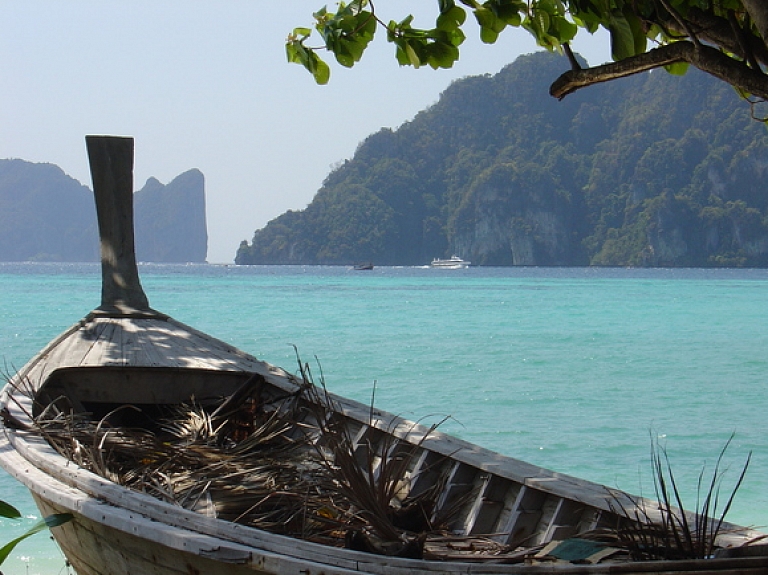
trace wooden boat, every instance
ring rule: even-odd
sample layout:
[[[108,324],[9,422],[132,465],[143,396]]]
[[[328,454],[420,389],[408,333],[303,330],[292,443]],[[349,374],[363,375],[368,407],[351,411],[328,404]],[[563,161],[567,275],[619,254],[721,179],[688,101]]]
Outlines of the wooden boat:
[[[471,262],[464,260],[454,254],[451,258],[445,259],[433,259],[430,265],[430,267],[442,269],[463,269],[469,267],[471,264]]]
[[[369,271],[374,269],[373,263],[369,262],[366,262],[362,263],[354,264],[353,269],[356,271]]]
[[[768,557],[759,532],[722,523],[707,558],[669,559],[679,547],[670,542],[655,551],[650,544],[661,539],[651,522],[670,517],[661,505],[494,453],[370,407],[333,395],[312,383],[311,372],[302,366],[297,376],[264,362],[152,309],[141,287],[134,257],[132,223],[132,139],[87,137],[102,240],[103,304],[44,348],[8,382],[0,398],[3,420],[0,442],[0,465],[28,488],[43,514],[71,513],[75,518],[51,531],[78,575],[146,574],[273,575],[378,575],[727,573],[748,574],[768,573]],[[183,443],[173,446],[166,415],[181,407],[198,413],[205,422],[192,435],[199,436],[204,428],[220,439],[215,444]],[[171,480],[170,467],[197,455],[205,461],[196,487],[181,497],[181,479]],[[258,464],[217,481],[227,465],[240,465],[252,451]],[[143,446],[136,459],[121,470],[112,465],[128,456],[130,443]],[[256,503],[249,488],[271,456]],[[223,516],[234,499],[248,507],[236,517]],[[254,518],[250,513],[266,502],[275,504]],[[131,487],[126,483],[142,474],[150,478]],[[697,518],[712,533],[713,520]],[[268,445],[278,445],[275,456],[268,455]],[[227,502],[216,498],[226,492],[231,496]],[[657,551],[663,558],[647,558]]]

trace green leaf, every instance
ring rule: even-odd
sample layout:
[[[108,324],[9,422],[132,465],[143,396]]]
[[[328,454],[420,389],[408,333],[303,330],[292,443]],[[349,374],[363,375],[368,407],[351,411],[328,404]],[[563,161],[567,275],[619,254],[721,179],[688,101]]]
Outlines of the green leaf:
[[[418,55],[416,51],[410,42],[407,42],[404,47],[409,63],[416,68],[420,67],[421,64],[421,60]]]
[[[464,23],[466,19],[466,12],[461,8],[454,5],[449,11],[441,12],[437,19],[436,24],[437,28],[448,32],[460,28]]]
[[[495,43],[498,38],[499,34],[491,28],[482,27],[480,33],[481,41],[487,44],[491,44]]]
[[[571,41],[576,36],[578,29],[577,25],[562,17],[558,17],[557,19],[553,20],[552,25],[557,36],[556,37],[560,44]]]
[[[556,3],[552,0],[534,0],[536,1],[531,3],[537,8],[535,9],[545,11],[550,14],[556,12]]]
[[[459,57],[459,49],[450,43],[440,41],[434,42],[428,45],[427,54],[428,54],[427,63],[434,69],[443,68],[447,69],[452,67]]]
[[[463,9],[453,10],[455,4],[445,1],[446,10],[441,21],[441,26],[430,30],[419,29],[411,27],[412,15],[399,23],[392,21],[387,25],[387,39],[396,45],[396,59],[400,65],[409,65],[417,67],[427,64],[434,68],[450,68],[459,59],[459,52],[458,47],[465,41],[465,36],[459,24],[465,20],[465,13]]]
[[[603,14],[599,15],[590,10],[586,11],[571,11],[570,16],[578,26],[584,28],[591,34],[595,33],[600,27],[604,26],[607,28]]]
[[[550,28],[550,24],[551,20],[550,16],[546,11],[540,11],[536,13],[535,19],[542,34],[546,34]]]
[[[447,35],[446,41],[453,46],[458,48],[461,44],[465,41],[466,37],[464,33],[461,29],[456,29]],[[458,58],[458,50],[457,52],[457,60]]]
[[[493,11],[485,7],[480,7],[474,13],[476,18],[481,28],[480,33],[481,40],[486,43],[494,43],[497,39],[499,34],[507,24],[503,20],[499,19]]]
[[[621,12],[617,11],[613,11],[610,16],[608,29],[610,33],[612,56],[615,62],[635,55],[635,49],[634,36],[630,24]]]
[[[327,84],[330,78],[330,69],[326,63],[318,57],[316,53],[311,49],[304,46],[301,40],[289,40],[286,44],[286,52],[287,60],[291,63],[296,63],[305,67],[313,76],[316,82],[321,85]]]
[[[345,67],[352,67],[356,62],[360,60],[366,47],[368,42],[355,36],[338,37],[333,44],[333,52],[338,62]]]
[[[317,22],[316,29],[323,39],[328,50],[332,52],[340,64],[347,67],[353,66],[355,62],[359,61],[368,45],[373,38],[377,28],[377,24],[372,12],[360,9],[361,3],[356,1],[348,5],[340,3],[336,14],[316,13]]]
[[[396,60],[400,66],[405,66],[410,65],[410,61],[404,47],[399,44],[396,44],[397,48],[396,49]]]
[[[666,71],[674,75],[680,76],[685,75],[689,68],[689,62],[678,62],[673,64],[665,65],[664,67]]]
[[[487,8],[483,7],[476,10],[474,12],[475,17],[479,25],[484,28],[488,28],[492,29],[496,18],[492,11]]]
[[[293,63],[297,63],[301,64],[302,60],[299,54],[302,47],[300,43],[296,42],[286,42],[286,55],[288,62]]]
[[[397,23],[392,19],[387,26],[387,42],[395,42],[398,36],[399,27]]]
[[[399,25],[399,27],[403,29],[410,28],[412,27],[411,22],[413,21],[414,17],[413,15],[408,15]]]
[[[21,513],[13,506],[9,504],[4,501],[0,500],[0,516],[6,518],[17,519],[21,517]]]
[[[43,520],[48,528],[56,527],[66,523],[73,519],[73,515],[69,513],[63,513],[59,514],[53,514],[46,517]]]
[[[4,562],[16,546],[25,539],[45,529],[58,526],[69,521],[74,517],[70,514],[66,513],[64,514],[55,514],[47,517],[41,520],[37,523],[23,535],[11,541],[0,549],[0,565]]]
[[[322,85],[326,85],[330,78],[330,68],[325,62],[315,55],[316,61],[314,69],[312,73],[315,80],[317,84]]]
[[[543,10],[539,10],[534,15],[532,22],[538,32],[538,36],[537,39],[540,45],[549,45],[549,36],[548,32],[550,27],[551,20],[549,14]]]
[[[296,27],[298,28],[294,28],[292,35],[296,37],[302,37],[300,38],[305,39],[311,34],[311,30],[310,28],[302,27]]]
[[[518,0],[494,0],[494,11],[498,18],[502,20],[507,24],[513,26],[520,26],[522,19],[521,12],[526,9],[526,5]]]
[[[640,19],[634,12],[625,7],[625,16],[630,26],[633,37],[633,43],[634,55],[640,54],[645,52],[647,47],[647,36],[644,30],[642,21]]]
[[[358,14],[356,18],[356,26],[357,34],[362,37],[367,39],[370,43],[374,36],[377,28],[377,23],[372,13],[367,11],[363,11]]]

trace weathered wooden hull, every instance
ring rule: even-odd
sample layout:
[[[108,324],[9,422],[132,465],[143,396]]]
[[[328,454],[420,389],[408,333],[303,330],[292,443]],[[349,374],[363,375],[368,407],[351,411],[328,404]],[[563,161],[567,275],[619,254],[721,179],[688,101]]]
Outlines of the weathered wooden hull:
[[[286,554],[278,554],[216,538],[194,537],[188,531],[175,529],[140,514],[129,512],[89,497],[78,502],[76,491],[62,484],[58,486],[48,478],[38,478],[39,482],[34,485],[39,470],[21,465],[15,469],[29,486],[42,514],[74,512],[76,520],[55,529],[54,537],[78,575],[165,575],[186,574],[227,575],[336,573],[343,574],[372,572],[379,573],[506,573],[512,575],[532,575],[544,573],[555,573],[564,575],[605,574],[641,575],[646,574],[706,575],[711,574],[756,575],[768,572],[765,557],[746,557],[716,560],[676,561],[603,565],[574,565],[560,564],[532,566],[468,565],[460,566],[444,564],[418,566],[409,561],[401,566],[383,561],[376,570],[366,571],[364,561],[347,569],[333,568],[306,558],[293,560]],[[52,488],[48,496],[39,493]]]
[[[237,575],[270,573],[245,564],[243,557],[251,557],[251,552],[245,550],[232,557],[211,558],[203,556],[203,550],[196,552],[179,549],[177,545],[161,543],[158,539],[148,542],[153,530],[142,529],[142,523],[129,514],[128,519],[136,522],[130,531],[106,525],[103,521],[96,521],[78,513],[75,520],[55,530],[55,538],[70,564],[78,575],[113,575],[129,573],[150,575],[189,574]],[[38,497],[34,498],[42,514],[65,513],[71,510],[53,505]],[[175,535],[171,529],[163,534],[178,541],[183,541],[183,534]],[[217,557],[216,548],[211,548],[212,556]]]
[[[374,573],[478,573],[520,575],[551,573],[566,575],[607,574],[640,575],[646,574],[757,575],[768,573],[768,565],[764,557],[746,557],[716,560],[676,561],[603,565],[571,565],[565,564],[512,566],[490,565],[435,565],[415,565],[410,560],[404,565],[391,564],[386,560],[370,571],[365,571],[365,563],[350,565],[350,569],[334,568],[307,558],[293,560],[286,554],[274,554],[261,549],[214,538],[191,537],[188,531],[174,529],[135,513],[128,512],[92,498],[80,505],[64,501],[74,492],[61,484],[50,496],[56,503],[39,494],[41,485],[30,486],[35,500],[42,514],[74,512],[75,520],[57,528],[54,533],[55,539],[78,575],[176,575],[217,575],[292,574],[305,575],[315,573],[331,574]],[[22,468],[28,474],[27,481],[40,471]],[[48,484],[51,480],[45,479],[41,483]]]

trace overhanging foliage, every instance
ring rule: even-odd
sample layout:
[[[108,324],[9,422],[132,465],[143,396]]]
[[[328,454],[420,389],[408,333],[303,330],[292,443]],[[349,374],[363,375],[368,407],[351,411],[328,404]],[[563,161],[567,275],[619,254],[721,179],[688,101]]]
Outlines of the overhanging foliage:
[[[330,80],[330,68],[317,52],[328,49],[342,66],[351,67],[360,60],[379,29],[385,30],[387,41],[395,44],[397,61],[402,65],[450,68],[459,58],[468,11],[479,24],[481,41],[492,44],[508,28],[524,29],[531,34],[539,45],[549,50],[564,52],[571,66],[551,84],[550,94],[560,99],[583,87],[662,67],[673,73],[683,73],[690,64],[734,86],[746,95],[768,100],[768,45],[768,4],[763,0],[485,0],[438,0],[434,28],[414,28],[412,15],[386,21],[378,12],[372,0],[354,0],[339,3],[335,12],[324,8],[314,13],[314,29],[323,43],[312,48],[308,41],[315,36],[311,27],[296,28],[289,36],[286,44],[288,60],[305,66],[321,85]],[[569,44],[578,34],[592,33],[601,28],[609,31],[613,63],[583,68],[571,52]]]

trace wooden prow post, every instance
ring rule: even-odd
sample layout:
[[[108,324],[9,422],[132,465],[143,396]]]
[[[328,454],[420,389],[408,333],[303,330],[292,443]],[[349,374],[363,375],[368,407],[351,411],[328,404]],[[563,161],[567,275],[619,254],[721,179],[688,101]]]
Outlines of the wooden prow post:
[[[86,144],[90,165],[98,219],[102,273],[102,292],[101,305],[97,312],[122,315],[140,315],[153,314],[139,279],[135,253],[133,219],[133,171],[134,143],[132,137],[98,136],[86,136]]]

